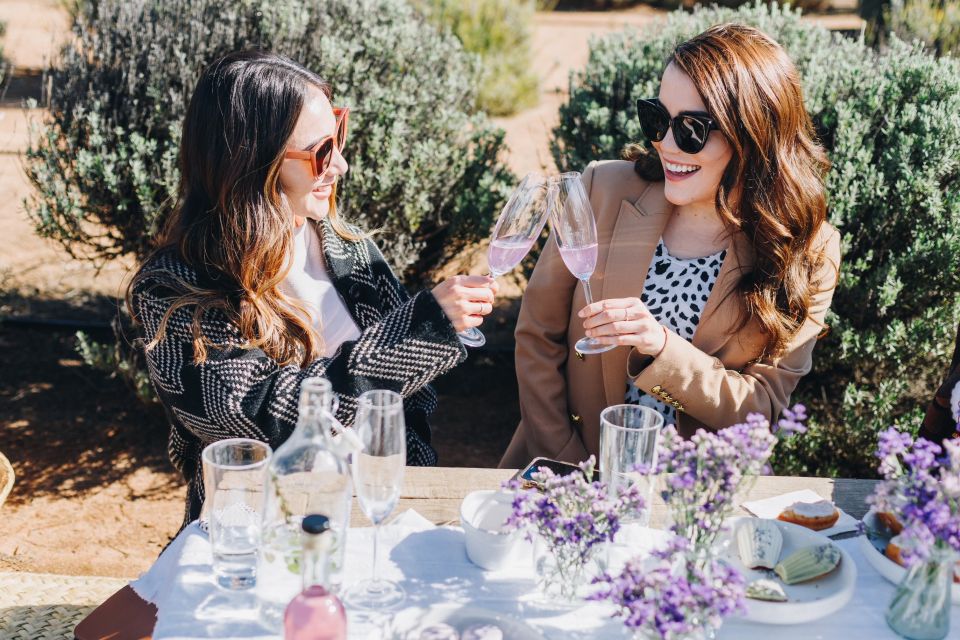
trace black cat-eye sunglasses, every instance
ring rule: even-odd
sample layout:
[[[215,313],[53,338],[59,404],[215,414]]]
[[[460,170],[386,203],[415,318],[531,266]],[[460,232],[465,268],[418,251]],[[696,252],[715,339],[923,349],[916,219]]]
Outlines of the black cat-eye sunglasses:
[[[681,112],[675,117],[671,118],[669,113],[657,98],[651,99],[641,99],[637,101],[637,107],[639,122],[644,135],[652,142],[659,142],[663,140],[668,130],[672,128],[675,142],[680,150],[689,154],[695,154],[701,151],[707,143],[710,131],[719,128],[713,119],[707,113],[699,112]]]

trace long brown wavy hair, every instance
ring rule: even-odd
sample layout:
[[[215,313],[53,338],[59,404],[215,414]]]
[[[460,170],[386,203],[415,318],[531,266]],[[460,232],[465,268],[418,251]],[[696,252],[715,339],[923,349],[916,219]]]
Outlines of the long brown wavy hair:
[[[279,176],[284,153],[312,86],[332,98],[331,87],[314,73],[287,58],[264,51],[249,50],[230,53],[211,63],[201,74],[185,116],[180,147],[180,172],[179,200],[158,239],[158,251],[173,251],[201,276],[197,286],[172,273],[164,274],[174,283],[177,295],[163,317],[157,336],[145,347],[152,348],[163,338],[168,321],[178,309],[191,308],[195,362],[204,362],[213,343],[202,331],[201,321],[209,312],[220,311],[239,327],[247,348],[259,348],[281,365],[296,363],[304,366],[321,354],[321,338],[308,321],[308,311],[299,302],[284,295],[279,287],[290,268],[289,256],[293,245],[294,215],[283,201]],[[329,221],[338,235],[354,241],[361,236],[338,216],[335,208],[336,188],[330,198]],[[133,290],[148,275],[142,267],[134,276],[126,292],[129,308]]]
[[[732,231],[742,230],[756,254],[752,272],[743,274],[737,287],[746,307],[738,330],[754,319],[765,335],[764,356],[774,358],[782,354],[788,342],[808,318],[811,300],[819,285],[811,279],[822,264],[822,251],[813,245],[827,212],[824,180],[830,166],[825,149],[818,142],[810,116],[806,110],[798,72],[781,45],[758,29],[738,24],[725,24],[712,27],[676,47],[666,64],[673,63],[691,78],[708,110],[732,148],[733,155],[721,179],[716,196],[716,210]],[[637,172],[647,180],[664,180],[662,165],[654,149],[629,144],[623,157],[634,161]]]

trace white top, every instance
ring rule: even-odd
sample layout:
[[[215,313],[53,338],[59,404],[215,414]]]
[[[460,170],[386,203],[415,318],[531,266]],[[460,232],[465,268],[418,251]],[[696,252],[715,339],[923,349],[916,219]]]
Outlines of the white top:
[[[951,396],[951,410],[953,418],[956,422],[960,423],[960,382],[958,382],[952,391]]]
[[[670,255],[661,237],[647,273],[641,300],[657,321],[687,341],[692,339],[725,257],[726,249],[706,257],[683,259]],[[624,403],[650,407],[663,415],[665,424],[676,424],[675,409],[647,394],[638,388],[628,378]]]
[[[327,271],[319,234],[313,222],[308,220],[295,230],[291,257],[292,267],[280,287],[285,294],[299,300],[308,310],[310,315],[308,319],[323,340],[322,353],[325,358],[335,354],[343,342],[359,339],[361,331],[333,285]]]

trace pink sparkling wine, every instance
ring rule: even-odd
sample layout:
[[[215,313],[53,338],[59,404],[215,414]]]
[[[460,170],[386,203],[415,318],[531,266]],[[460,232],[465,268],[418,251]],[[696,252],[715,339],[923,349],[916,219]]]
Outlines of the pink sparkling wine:
[[[347,640],[347,620],[345,610],[340,600],[319,584],[307,588],[293,599],[287,607],[284,619],[284,640]]]
[[[501,275],[510,271],[518,264],[529,251],[533,244],[533,240],[517,235],[493,240],[488,250],[488,259],[491,272],[495,275]]]
[[[597,259],[598,251],[597,242],[583,247],[574,248],[570,247],[566,248],[560,247],[561,256],[569,271],[577,278],[581,280],[588,279],[592,274],[595,268]]]

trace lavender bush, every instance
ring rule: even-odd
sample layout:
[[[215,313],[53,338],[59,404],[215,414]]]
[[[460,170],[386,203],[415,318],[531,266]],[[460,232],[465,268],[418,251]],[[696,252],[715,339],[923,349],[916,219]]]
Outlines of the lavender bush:
[[[507,530],[524,530],[528,539],[533,541],[536,534],[554,560],[556,575],[547,577],[552,584],[543,585],[548,589],[553,586],[559,587],[561,596],[572,599],[583,582],[583,572],[598,546],[613,539],[619,529],[623,517],[638,513],[645,506],[638,487],[634,486],[621,490],[615,498],[610,496],[604,483],[591,481],[595,467],[595,460],[593,456],[579,466],[583,472],[559,476],[546,467],[534,474],[533,479],[542,484],[542,490],[523,488],[518,480],[505,483],[505,488],[516,492],[513,501],[513,512],[506,522]]]
[[[745,611],[744,598],[745,580],[734,568],[713,558],[705,566],[697,561],[688,541],[679,537],[673,539],[667,547],[653,552],[649,560],[634,559],[628,562],[620,574],[615,576],[604,575],[593,582],[603,586],[588,599],[610,601],[617,609],[615,615],[622,618],[625,625],[640,637],[674,640],[685,638],[708,637],[711,630],[720,626],[723,618]]]

